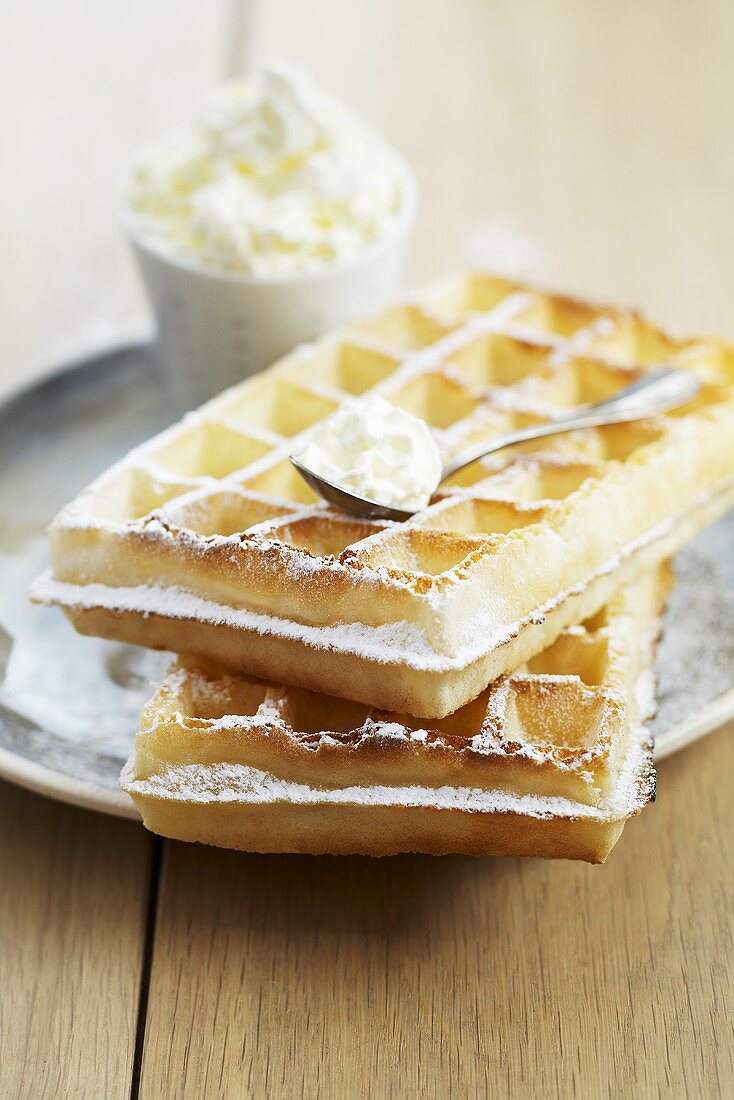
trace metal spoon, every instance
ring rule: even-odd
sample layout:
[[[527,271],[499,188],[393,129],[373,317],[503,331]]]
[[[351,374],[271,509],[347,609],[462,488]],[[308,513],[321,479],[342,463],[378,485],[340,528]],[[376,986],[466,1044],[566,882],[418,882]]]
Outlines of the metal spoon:
[[[700,390],[700,381],[688,371],[662,367],[650,371],[610,399],[549,421],[533,425],[490,441],[484,440],[465,450],[444,464],[441,476],[436,488],[456,472],[476,461],[504,448],[548,436],[581,429],[637,420],[677,407],[693,399]],[[329,503],[356,517],[405,521],[415,513],[363,498],[327,480],[301,464],[296,456],[291,456],[291,462],[311,488]]]

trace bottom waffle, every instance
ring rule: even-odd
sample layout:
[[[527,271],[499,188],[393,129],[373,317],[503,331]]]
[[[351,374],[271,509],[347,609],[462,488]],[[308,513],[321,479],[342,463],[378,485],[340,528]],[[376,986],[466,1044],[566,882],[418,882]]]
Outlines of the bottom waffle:
[[[179,658],[145,709],[132,756],[120,781],[138,807],[148,828],[165,836],[250,851],[382,855],[406,852],[526,855],[604,861],[628,819],[654,797],[655,782],[650,741],[643,726],[654,707],[652,659],[670,576],[667,566],[642,574],[585,624],[566,630],[552,645],[512,675],[494,682],[478,698],[442,720],[422,720],[234,674],[201,659]]]

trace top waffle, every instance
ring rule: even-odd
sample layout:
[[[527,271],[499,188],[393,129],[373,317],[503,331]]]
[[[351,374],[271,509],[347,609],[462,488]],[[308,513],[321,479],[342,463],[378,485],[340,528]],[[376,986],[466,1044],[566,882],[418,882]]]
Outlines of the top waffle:
[[[478,694],[488,682],[547,646],[565,627],[594,613],[632,572],[664,557],[731,502],[734,493],[734,356],[732,348],[712,340],[675,341],[635,315],[530,290],[488,275],[474,274],[442,283],[411,302],[294,352],[265,373],[234,387],[126,457],[65,508],[51,527],[52,575],[37,588],[38,597],[61,604],[81,631],[202,655],[248,673],[423,716],[444,716]],[[607,397],[662,360],[687,366],[705,381],[700,397],[683,410],[639,423],[581,432],[495,456],[461,471],[430,505],[406,524],[369,523],[348,518],[320,503],[287,461],[311,428],[349,396],[375,392],[429,421],[447,457],[471,443]]]

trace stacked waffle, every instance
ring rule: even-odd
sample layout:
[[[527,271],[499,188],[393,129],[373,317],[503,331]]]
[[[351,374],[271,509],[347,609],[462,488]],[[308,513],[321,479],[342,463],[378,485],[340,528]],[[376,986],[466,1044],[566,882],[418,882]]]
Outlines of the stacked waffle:
[[[37,585],[37,597],[61,605],[80,631],[183,653],[149,705],[123,783],[142,810],[147,825],[167,835],[259,851],[349,852],[464,851],[604,858],[625,823],[652,796],[653,774],[643,724],[652,707],[650,666],[667,580],[660,563],[734,501],[734,352],[714,340],[675,341],[634,314],[599,308],[476,273],[435,286],[418,299],[293,353],[270,370],[233,388],[126,457],[63,510],[51,529],[52,572]],[[628,425],[590,429],[501,453],[459,472],[422,512],[403,525],[353,520],[320,503],[289,463],[315,426],[346,398],[374,392],[428,421],[446,458],[471,444],[608,397],[663,361],[695,371],[703,385],[696,401],[673,413]]]

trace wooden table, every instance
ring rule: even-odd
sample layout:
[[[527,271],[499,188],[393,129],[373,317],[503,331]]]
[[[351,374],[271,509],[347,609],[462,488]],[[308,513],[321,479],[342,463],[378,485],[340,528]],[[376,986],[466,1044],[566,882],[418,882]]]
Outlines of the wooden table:
[[[734,879],[733,742],[729,728],[660,765],[658,803],[633,822],[605,867],[509,860],[407,857],[383,861],[248,856],[156,841],[137,826],[78,811],[0,783],[0,1097],[82,1097],[713,1097],[734,1095]],[[734,334],[734,144],[731,140],[733,9],[723,4],[616,3],[449,0],[320,0],[319,5],[275,0],[260,12],[253,52],[299,59],[391,135],[415,164],[425,195],[409,275],[424,279],[463,262],[467,243],[475,258],[536,273],[587,293],[640,302],[666,320]],[[111,180],[134,147],[182,115],[217,74],[225,52],[220,9],[170,0],[89,6],[70,0],[66,5],[9,6],[0,19],[8,49],[5,152],[11,169],[2,179],[3,295],[1,387],[11,387],[65,352],[107,340],[144,322],[142,301],[112,223]]]

